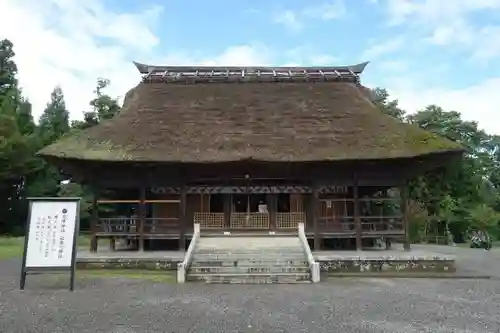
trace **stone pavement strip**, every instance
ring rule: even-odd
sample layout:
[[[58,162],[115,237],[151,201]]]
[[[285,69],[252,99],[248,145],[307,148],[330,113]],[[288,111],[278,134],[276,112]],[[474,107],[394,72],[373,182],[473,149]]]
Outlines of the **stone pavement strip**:
[[[20,261],[2,261],[0,265],[0,332],[18,333],[31,332],[93,332],[126,333],[159,332],[165,333],[198,332],[206,333],[215,332],[346,332],[431,332],[436,333],[461,332],[500,332],[500,278],[488,280],[478,279],[412,279],[354,278],[336,279],[316,285],[247,285],[163,284],[145,280],[117,278],[78,278],[75,292],[67,292],[67,280],[48,275],[38,276],[28,276],[26,291],[18,291]],[[462,260],[471,264],[476,271],[481,269],[496,273],[500,258],[494,251],[487,255],[489,260],[478,260],[485,255],[482,251],[470,252],[466,248]],[[460,254],[463,249],[451,249]]]

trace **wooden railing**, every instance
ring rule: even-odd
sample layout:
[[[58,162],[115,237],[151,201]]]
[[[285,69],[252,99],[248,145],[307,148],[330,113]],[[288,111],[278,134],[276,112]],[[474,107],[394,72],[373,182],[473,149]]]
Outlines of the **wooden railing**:
[[[365,216],[360,218],[361,220],[362,228],[363,232],[389,232],[404,231],[403,221],[402,217],[367,217]]]
[[[355,232],[355,225],[353,216],[337,217],[328,217],[320,216],[318,220],[318,230],[324,232],[329,232],[350,233]],[[312,229],[314,227],[311,225],[309,225],[309,229]]]
[[[402,233],[404,230],[402,220],[402,216],[399,205],[399,199],[395,198],[359,198],[360,219],[362,232],[366,234],[375,233]],[[318,230],[322,232],[351,233],[355,233],[354,206],[354,199],[329,199],[321,200],[320,213],[318,224]],[[314,227],[309,225],[308,230]]]
[[[194,215],[194,223],[199,223],[201,229],[220,229],[224,228],[225,225],[224,220],[224,213],[213,213],[199,212],[195,212]]]
[[[145,234],[176,234],[180,232],[180,218],[146,218],[144,228],[143,230]]]
[[[95,231],[96,233],[107,234],[138,234],[139,230],[140,218],[135,218],[118,217],[114,218],[100,218],[96,226]]]
[[[235,229],[269,229],[270,225],[269,213],[231,213],[230,228]]]
[[[118,217],[116,218],[100,218],[95,231],[99,234],[136,235],[140,234],[140,230],[141,218],[128,218]],[[180,229],[179,218],[144,218],[143,234],[163,234],[178,233]]]
[[[297,229],[299,223],[304,223],[305,225],[306,220],[305,213],[303,212],[290,212],[286,213],[277,213],[276,216],[276,228],[279,229]]]
[[[362,229],[362,233],[372,233],[383,232],[394,233],[403,232],[404,230],[401,218],[386,217],[380,218],[382,217],[360,217]],[[320,217],[318,221],[318,230],[322,232],[354,233],[356,229],[355,226],[354,217],[350,216],[351,217],[338,217],[334,218],[330,217]],[[309,225],[309,232],[314,226]]]

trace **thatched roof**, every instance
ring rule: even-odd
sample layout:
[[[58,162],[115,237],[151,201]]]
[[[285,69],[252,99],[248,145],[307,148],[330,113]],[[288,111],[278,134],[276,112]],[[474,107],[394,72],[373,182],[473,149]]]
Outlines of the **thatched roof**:
[[[289,162],[403,158],[435,153],[463,150],[459,145],[409,124],[403,124],[391,117],[383,114],[374,106],[364,88],[355,81],[349,82],[309,81],[291,82],[265,82],[243,83],[227,82],[173,83],[141,83],[127,93],[121,113],[112,119],[63,139],[43,149],[39,154],[52,157],[107,161],[225,162],[249,159],[272,162],[284,161]]]

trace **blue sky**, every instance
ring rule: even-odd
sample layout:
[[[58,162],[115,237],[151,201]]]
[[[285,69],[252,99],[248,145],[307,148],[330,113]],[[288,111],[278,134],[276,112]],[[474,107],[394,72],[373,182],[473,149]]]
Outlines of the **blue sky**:
[[[0,23],[0,38],[7,37],[15,42],[22,86],[34,104],[36,115],[41,112],[53,87],[58,84],[63,87],[73,119],[81,117],[81,111],[86,109],[97,77],[104,76],[112,81],[109,93],[121,96],[139,81],[139,75],[131,64],[131,60],[168,65],[192,64],[235,65],[346,65],[370,61],[361,81],[369,87],[382,86],[409,111],[413,112],[431,103],[462,112],[464,118],[477,121],[490,132],[500,133],[500,124],[492,123],[500,104],[500,62],[496,61],[500,53],[500,0],[286,0],[276,1],[250,0],[165,0],[161,1],[105,0],[0,0],[0,10],[10,18]]]

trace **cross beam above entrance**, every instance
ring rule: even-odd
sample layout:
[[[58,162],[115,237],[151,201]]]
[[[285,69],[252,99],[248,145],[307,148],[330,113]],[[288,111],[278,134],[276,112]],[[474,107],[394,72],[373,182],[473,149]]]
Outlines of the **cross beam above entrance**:
[[[288,186],[188,186],[186,190],[188,194],[229,194],[274,193],[303,193],[305,194],[312,193],[312,187],[308,186],[297,185],[297,186],[290,185]],[[180,193],[180,187],[153,187],[150,192],[157,194],[176,194]],[[319,192],[340,193],[348,193],[348,186],[324,186],[319,189]]]

